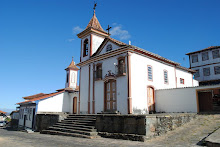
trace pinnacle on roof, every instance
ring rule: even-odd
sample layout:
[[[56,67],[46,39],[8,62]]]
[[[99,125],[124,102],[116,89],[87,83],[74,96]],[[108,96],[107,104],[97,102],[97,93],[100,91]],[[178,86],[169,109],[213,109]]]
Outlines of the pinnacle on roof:
[[[101,26],[95,14],[95,11],[93,15],[93,16],[90,21],[86,28],[86,29],[91,27],[97,30],[99,30],[105,32]]]
[[[72,56],[72,60],[70,64],[65,70],[69,70],[70,69],[74,70],[78,70],[80,69],[76,66],[74,60],[73,62],[73,58]]]

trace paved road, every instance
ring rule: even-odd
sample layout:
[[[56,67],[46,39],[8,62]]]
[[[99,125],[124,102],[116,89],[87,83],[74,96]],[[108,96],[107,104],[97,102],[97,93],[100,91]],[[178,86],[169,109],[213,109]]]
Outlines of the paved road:
[[[35,133],[28,134],[28,133],[16,131],[8,131],[4,129],[0,129],[0,146],[7,147],[66,147],[75,146],[79,147],[86,146],[110,146],[114,147],[123,146],[197,146],[200,141],[205,137],[215,130],[220,127],[220,115],[200,115],[194,120],[175,130],[170,132],[163,136],[154,138],[146,142],[142,142],[122,140],[110,139],[106,138],[88,139],[71,137],[63,136],[51,135]]]

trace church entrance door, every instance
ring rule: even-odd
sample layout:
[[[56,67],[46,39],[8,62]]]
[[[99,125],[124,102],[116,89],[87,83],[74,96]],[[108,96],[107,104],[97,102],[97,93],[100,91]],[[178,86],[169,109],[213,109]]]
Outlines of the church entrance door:
[[[104,106],[104,110],[107,112],[115,112],[117,109],[116,94],[116,81],[114,80],[109,80],[109,81],[105,83],[105,94],[104,103],[105,101]]]
[[[154,88],[150,87],[147,87],[147,91],[148,101],[148,110],[150,113],[155,111],[155,105],[154,92]]]
[[[77,97],[74,97],[73,100],[73,114],[76,114],[77,112]]]

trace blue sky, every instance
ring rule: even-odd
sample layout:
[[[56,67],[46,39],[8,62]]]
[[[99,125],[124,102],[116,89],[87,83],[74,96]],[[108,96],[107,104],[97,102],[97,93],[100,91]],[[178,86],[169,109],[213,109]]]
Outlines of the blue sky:
[[[74,56],[75,63],[79,63],[80,41],[75,34],[86,27],[93,14],[93,0],[80,0],[80,1],[66,0],[0,0],[0,90],[1,94],[0,99],[0,109],[4,110],[9,109],[15,109],[15,103],[22,101],[22,97],[40,93],[50,93],[65,86],[65,69],[71,61],[71,57]],[[211,46],[220,45],[220,26],[219,12],[220,0],[214,0],[139,0],[135,1],[131,0],[97,0],[98,3],[96,11],[96,15],[103,28],[106,29],[108,24],[113,27],[110,32],[113,38],[120,40],[126,43],[131,40],[131,44],[160,55],[171,60],[181,63],[182,66],[189,67],[188,58],[185,53],[202,49]]]

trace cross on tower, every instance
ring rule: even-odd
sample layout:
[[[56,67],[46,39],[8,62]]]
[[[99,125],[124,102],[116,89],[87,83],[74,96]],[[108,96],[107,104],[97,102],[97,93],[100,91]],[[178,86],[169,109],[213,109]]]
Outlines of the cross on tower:
[[[96,4],[94,0],[94,5],[93,10],[94,8],[94,12],[95,14],[95,10],[97,6],[97,2]]]
[[[109,32],[112,27],[109,27],[109,24],[108,27],[106,30],[108,31],[108,36],[110,33]]]

